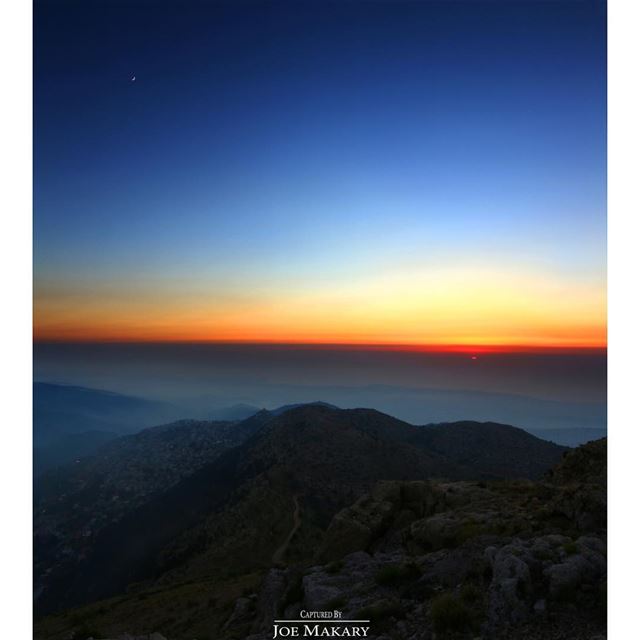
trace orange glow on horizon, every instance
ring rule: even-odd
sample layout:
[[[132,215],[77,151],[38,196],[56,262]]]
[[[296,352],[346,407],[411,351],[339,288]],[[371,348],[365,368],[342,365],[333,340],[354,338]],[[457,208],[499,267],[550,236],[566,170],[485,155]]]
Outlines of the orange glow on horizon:
[[[121,336],[114,336],[107,338],[103,336],[88,336],[70,338],[55,336],[39,336],[34,334],[34,343],[93,344],[183,344],[233,346],[255,346],[287,348],[300,348],[332,350],[402,351],[432,353],[456,353],[472,355],[472,359],[477,359],[477,355],[496,353],[526,353],[601,352],[607,349],[607,342],[533,343],[454,343],[379,343],[339,341],[329,342],[308,340],[304,341],[291,341],[238,339],[234,340],[196,339],[187,338],[145,339]]]
[[[223,285],[193,280],[187,285],[147,286],[142,282],[99,284],[89,288],[39,286],[34,301],[34,339],[38,341],[91,342],[168,342],[317,345],[328,348],[333,345],[367,348],[476,352],[542,349],[603,349],[607,343],[606,312],[606,291],[599,281],[562,282],[539,274],[467,267],[420,271],[408,270],[368,276],[360,280],[332,281],[311,287],[307,283],[252,286]]]

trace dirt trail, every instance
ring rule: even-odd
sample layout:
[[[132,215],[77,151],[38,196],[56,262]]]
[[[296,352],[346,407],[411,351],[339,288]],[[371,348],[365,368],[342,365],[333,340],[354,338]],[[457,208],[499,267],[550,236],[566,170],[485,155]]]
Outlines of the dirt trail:
[[[293,516],[293,526],[282,545],[276,550],[272,557],[273,564],[279,564],[283,563],[283,560],[289,545],[291,541],[301,524],[300,507],[297,494],[293,498],[294,507]]]

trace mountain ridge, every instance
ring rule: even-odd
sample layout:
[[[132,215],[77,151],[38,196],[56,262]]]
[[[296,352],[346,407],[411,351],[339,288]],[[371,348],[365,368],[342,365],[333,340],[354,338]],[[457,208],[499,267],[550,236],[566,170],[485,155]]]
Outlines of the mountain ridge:
[[[531,466],[530,451],[520,448],[505,458],[494,434],[485,444],[493,450],[489,457],[472,460],[453,454],[458,438],[446,445],[446,455],[432,446],[430,427],[418,427],[371,409],[346,410],[316,405],[307,405],[287,410],[278,416],[264,410],[243,421],[232,423],[180,422],[152,428],[105,445],[116,449],[124,443],[139,443],[140,456],[124,466],[134,472],[152,464],[166,481],[166,454],[180,460],[200,459],[190,473],[129,498],[129,507],[114,511],[112,497],[121,496],[114,504],[122,504],[122,488],[112,489],[90,476],[80,484],[79,492],[66,493],[69,515],[55,498],[57,489],[53,488],[48,499],[39,502],[38,531],[52,533],[71,522],[80,535],[79,565],[36,555],[41,576],[53,565],[55,569],[42,578],[43,591],[37,602],[38,611],[47,612],[115,594],[129,583],[166,576],[170,582],[210,574],[224,575],[234,567],[265,567],[287,532],[282,530],[295,496],[299,496],[303,516],[300,531],[292,545],[292,555],[303,555],[328,525],[335,512],[350,503],[380,480],[409,480],[489,478],[500,477],[491,467],[499,457],[503,474],[508,477],[534,477],[548,470],[544,463]],[[212,458],[196,457],[205,451],[199,443],[191,454],[187,446],[174,451],[172,442],[185,444],[187,432],[198,438],[207,423],[213,436]],[[514,427],[501,426],[500,432],[543,448],[560,459],[566,449],[542,442]],[[100,526],[96,525],[96,512],[115,514]],[[481,432],[496,426],[470,423],[465,424]],[[85,516],[73,505],[86,504]],[[99,487],[103,497],[97,501],[94,487]],[[442,449],[443,433],[438,433],[438,446]],[[154,462],[152,451],[157,450],[160,457]],[[245,529],[247,535],[229,534]],[[228,440],[217,446],[219,436]]]

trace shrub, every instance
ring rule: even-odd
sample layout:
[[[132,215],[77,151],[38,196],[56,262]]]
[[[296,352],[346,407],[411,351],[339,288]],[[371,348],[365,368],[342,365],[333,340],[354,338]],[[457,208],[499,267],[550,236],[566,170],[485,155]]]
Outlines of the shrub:
[[[465,522],[460,528],[455,536],[454,545],[458,546],[471,539],[486,532],[486,528],[479,524],[471,521],[469,522]]]
[[[471,604],[478,602],[482,599],[482,591],[479,586],[473,583],[469,582],[462,586],[460,593],[460,597],[464,603]]]
[[[464,603],[451,593],[445,593],[434,599],[431,605],[431,615],[435,629],[440,632],[449,631],[463,631],[473,625],[473,616],[472,612]]]
[[[576,542],[572,541],[567,543],[566,542],[563,546],[564,551],[568,555],[573,555],[577,553],[578,552],[578,548]]]

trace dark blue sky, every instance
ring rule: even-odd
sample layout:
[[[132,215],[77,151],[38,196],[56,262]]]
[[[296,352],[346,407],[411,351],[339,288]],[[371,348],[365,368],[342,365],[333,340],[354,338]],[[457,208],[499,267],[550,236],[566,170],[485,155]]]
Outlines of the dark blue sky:
[[[203,315],[222,305],[229,313],[211,326],[212,338],[228,317],[254,303],[278,305],[292,314],[285,322],[315,326],[321,319],[296,316],[301,291],[316,292],[322,300],[346,282],[377,297],[395,295],[388,278],[421,283],[424,274],[440,268],[442,282],[457,282],[450,269],[499,273],[540,291],[536,308],[549,309],[573,292],[563,317],[591,319],[579,331],[603,326],[606,230],[606,8],[602,2],[192,2],[83,2],[35,2],[35,150],[34,154],[36,333],[69,337],[108,313],[121,332],[150,310],[164,313],[166,330],[181,322],[203,328],[193,317],[174,315],[176,296]],[[562,318],[536,318],[545,329],[562,325]],[[386,335],[384,329],[359,328],[361,335]],[[356,327],[354,318],[345,318],[345,327]],[[398,336],[415,340],[409,328]],[[527,326],[519,335],[536,333]]]

